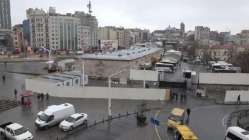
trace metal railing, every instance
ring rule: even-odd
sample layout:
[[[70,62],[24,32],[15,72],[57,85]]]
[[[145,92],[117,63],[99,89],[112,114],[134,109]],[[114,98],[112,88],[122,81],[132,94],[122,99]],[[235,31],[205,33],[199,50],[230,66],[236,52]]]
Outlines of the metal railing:
[[[82,127],[80,127],[74,130],[67,132],[66,135],[61,137],[57,136],[56,140],[65,140],[71,136],[72,135],[79,132],[83,132],[80,130],[86,130],[94,127],[98,125],[103,124],[107,122],[109,122],[113,120],[122,119],[120,118],[128,117],[134,115],[138,115],[139,112],[135,111],[133,112],[127,112],[122,114],[120,113],[116,115],[110,116],[112,117],[107,117],[99,120],[95,120],[87,125]],[[145,112],[149,112],[153,110],[158,110],[162,108],[157,107],[159,108],[154,108],[146,109]]]

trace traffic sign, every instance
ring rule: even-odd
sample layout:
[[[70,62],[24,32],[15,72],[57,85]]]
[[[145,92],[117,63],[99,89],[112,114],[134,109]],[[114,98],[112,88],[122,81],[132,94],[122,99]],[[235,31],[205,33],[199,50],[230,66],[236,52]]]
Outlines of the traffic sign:
[[[152,124],[159,126],[160,125],[160,121],[156,119],[152,118],[150,120]]]

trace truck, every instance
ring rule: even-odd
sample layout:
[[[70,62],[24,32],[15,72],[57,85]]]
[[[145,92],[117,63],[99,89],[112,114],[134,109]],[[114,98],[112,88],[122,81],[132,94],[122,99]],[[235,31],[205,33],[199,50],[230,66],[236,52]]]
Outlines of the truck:
[[[2,136],[8,139],[13,140],[32,140],[33,138],[33,136],[29,130],[28,132],[28,129],[17,123],[7,122],[8,123],[1,124],[0,127],[0,132],[1,136]]]
[[[37,117],[35,121],[35,124],[38,129],[46,129],[52,126],[54,126],[58,124],[62,121],[69,117],[71,115],[75,113],[75,109],[73,105],[68,103],[63,103],[65,104],[57,105],[52,105],[47,107],[44,111],[40,111],[37,115]]]

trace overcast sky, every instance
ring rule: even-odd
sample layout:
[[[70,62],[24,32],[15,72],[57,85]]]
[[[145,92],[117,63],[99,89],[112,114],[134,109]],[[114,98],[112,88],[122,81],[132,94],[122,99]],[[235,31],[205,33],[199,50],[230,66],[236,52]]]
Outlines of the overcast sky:
[[[232,33],[238,33],[242,29],[249,29],[249,0],[92,0],[93,14],[97,17],[100,26],[112,25],[116,26],[131,27],[146,28],[151,30],[160,29],[164,29],[170,25],[179,28],[180,22],[184,22],[186,26],[186,30],[194,30],[194,26],[198,25],[209,26],[212,30],[225,31],[232,31]],[[49,6],[55,6],[58,13],[65,13],[77,11],[87,11],[87,6],[88,0],[11,0],[12,23],[14,24],[21,23],[22,20],[26,18],[26,9],[31,8],[41,8],[48,11]]]

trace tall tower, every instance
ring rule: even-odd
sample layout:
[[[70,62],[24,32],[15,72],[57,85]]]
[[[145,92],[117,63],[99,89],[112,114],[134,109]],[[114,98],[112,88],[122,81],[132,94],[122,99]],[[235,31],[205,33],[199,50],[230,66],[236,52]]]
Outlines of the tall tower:
[[[0,29],[4,29],[11,30],[11,20],[10,5],[10,0],[0,0]]]
[[[185,33],[185,24],[182,22],[181,21],[180,27],[181,33],[181,37],[184,37]]]

